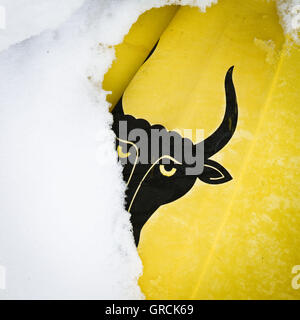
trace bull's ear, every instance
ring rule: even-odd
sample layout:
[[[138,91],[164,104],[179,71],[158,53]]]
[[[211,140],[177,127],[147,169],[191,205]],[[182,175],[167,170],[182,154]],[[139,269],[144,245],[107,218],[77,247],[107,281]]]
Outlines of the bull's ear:
[[[205,160],[203,173],[197,177],[204,182],[210,184],[220,184],[225,183],[233,179],[232,178],[232,177],[226,169],[218,163],[212,160]]]

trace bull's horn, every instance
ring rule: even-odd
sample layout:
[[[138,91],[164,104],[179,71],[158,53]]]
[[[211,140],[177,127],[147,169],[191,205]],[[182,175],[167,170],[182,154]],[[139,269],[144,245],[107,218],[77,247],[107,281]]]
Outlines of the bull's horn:
[[[232,75],[234,67],[233,65],[227,72],[225,79],[226,104],[226,109],[224,117],[222,122],[218,129],[214,133],[204,140],[204,155],[205,159],[206,159],[217,153],[219,151],[227,144],[232,137],[235,131],[237,125],[238,115],[238,108],[235,90],[234,85],[232,79]]]
[[[122,102],[123,96],[119,99],[118,103],[117,103],[112,111],[113,117],[116,118],[118,116],[123,116],[124,114],[123,106]]]

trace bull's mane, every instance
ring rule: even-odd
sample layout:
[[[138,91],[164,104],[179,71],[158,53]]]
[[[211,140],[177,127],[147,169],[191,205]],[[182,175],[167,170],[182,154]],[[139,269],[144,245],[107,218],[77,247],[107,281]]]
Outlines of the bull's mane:
[[[129,132],[130,130],[137,129],[137,128],[145,130],[148,134],[152,132],[150,131],[156,129],[162,131],[162,130],[166,132],[166,133],[181,139],[185,142],[193,144],[193,143],[190,139],[182,137],[178,132],[166,129],[167,128],[162,125],[158,124],[154,124],[152,125],[146,120],[142,118],[135,118],[134,116],[126,114],[127,115],[119,114],[115,116],[115,120],[113,123],[112,128],[116,135],[119,136],[119,122],[122,121],[126,121],[127,123],[127,131]]]

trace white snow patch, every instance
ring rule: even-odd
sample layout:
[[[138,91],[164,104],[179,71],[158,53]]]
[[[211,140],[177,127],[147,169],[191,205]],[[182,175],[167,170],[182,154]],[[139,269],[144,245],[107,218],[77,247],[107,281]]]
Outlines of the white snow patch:
[[[123,208],[123,196],[124,188],[114,149],[114,136],[109,126],[112,120],[103,92],[87,79],[92,69],[101,76],[106,72],[113,58],[113,50],[104,51],[97,43],[104,2],[90,0],[57,31],[49,31],[14,46],[0,54],[0,258],[0,263],[6,270],[6,290],[0,290],[0,299],[53,299],[71,299],[75,298],[94,299],[133,299],[142,297],[137,281],[142,269],[130,229],[129,217]],[[112,16],[111,23],[117,23]]]
[[[281,23],[286,34],[288,34],[297,42],[299,42],[300,28],[300,0],[277,0],[277,5],[279,14],[281,19]]]
[[[5,24],[4,28],[0,29],[0,51],[9,47],[9,46],[22,41],[30,37],[38,34],[47,29],[53,29],[57,27],[72,15],[71,14],[83,4],[84,0],[16,0],[0,0],[0,7],[5,14]]]

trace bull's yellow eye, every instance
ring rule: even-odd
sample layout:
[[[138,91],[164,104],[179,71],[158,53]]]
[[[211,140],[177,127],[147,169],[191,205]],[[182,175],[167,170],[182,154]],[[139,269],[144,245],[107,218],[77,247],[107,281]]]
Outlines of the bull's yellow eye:
[[[117,148],[118,156],[121,158],[127,158],[129,157],[131,153],[130,152],[124,153],[121,146],[119,144]]]
[[[177,169],[173,167],[174,168],[169,169],[171,170],[166,169],[166,166],[164,165],[160,165],[159,167],[161,174],[163,174],[165,176],[170,177],[174,175],[177,170]]]

